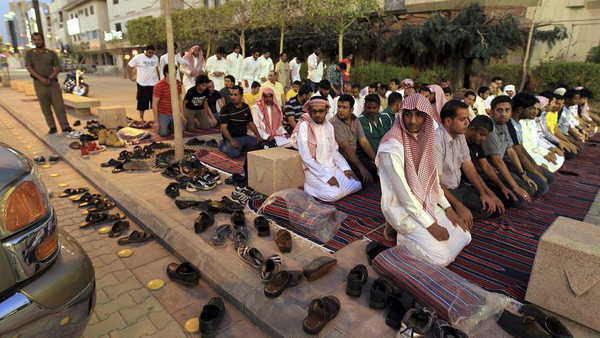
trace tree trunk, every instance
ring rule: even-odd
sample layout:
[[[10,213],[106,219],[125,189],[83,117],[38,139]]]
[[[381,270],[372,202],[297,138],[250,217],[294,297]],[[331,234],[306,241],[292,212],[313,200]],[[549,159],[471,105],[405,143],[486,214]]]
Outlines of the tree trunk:
[[[205,56],[205,59],[207,59],[210,55],[211,48],[212,44],[212,38],[210,39],[209,40]]]
[[[344,29],[340,30],[338,37],[338,50],[339,56],[338,61],[342,61],[343,59],[343,47]]]
[[[470,84],[470,79],[472,71],[472,67],[474,59],[472,58],[467,58],[465,61],[464,78],[463,83],[463,87],[468,89],[471,87]]]
[[[170,5],[169,0],[162,0],[165,18],[168,59],[168,65],[169,71],[168,76],[171,98],[171,104],[174,130],[175,152],[175,159],[179,161],[183,160],[184,155],[183,138],[183,130],[179,98],[179,94],[177,88],[175,69],[175,58],[174,41],[172,24],[172,20],[170,12]]]
[[[537,4],[532,15],[531,22],[526,49],[525,54],[523,60],[522,77],[520,85],[518,91],[519,92],[523,91],[526,82],[528,71],[528,65],[529,55],[533,38],[533,34],[535,25],[535,19],[537,11],[541,4],[541,0],[538,0]]]
[[[285,28],[286,27],[282,26],[280,28],[280,43],[279,54],[281,55],[283,53],[284,45],[284,40]]]
[[[240,42],[242,57],[245,58],[245,30],[242,30],[240,37],[239,44]]]

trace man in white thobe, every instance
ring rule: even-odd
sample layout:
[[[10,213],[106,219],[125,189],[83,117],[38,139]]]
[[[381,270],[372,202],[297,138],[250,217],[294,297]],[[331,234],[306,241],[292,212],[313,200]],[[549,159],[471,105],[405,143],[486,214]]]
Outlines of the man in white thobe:
[[[258,79],[257,81],[262,84],[267,81],[268,81],[268,75],[271,70],[274,70],[274,64],[271,58],[270,57],[270,52],[266,51],[258,58],[258,60],[260,67]]]
[[[307,80],[307,84],[315,91],[317,90],[317,86],[321,81],[323,79],[324,65],[320,48],[316,48],[313,53],[307,59],[308,73]]]
[[[449,265],[471,240],[471,235],[468,230],[457,225],[458,217],[445,197],[440,185],[436,162],[433,112],[431,104],[427,98],[420,94],[413,94],[404,100],[400,114],[396,119],[393,127],[382,140],[377,153],[376,162],[379,172],[382,191],[382,210],[387,222],[385,234],[396,233],[398,243],[407,240],[413,243],[418,251],[434,263],[443,266]]]
[[[236,80],[237,84],[242,84],[242,67],[243,59],[240,53],[242,48],[238,45],[236,45],[233,50],[233,52],[228,55],[226,59],[227,63],[227,69],[228,75],[233,75]]]
[[[326,202],[334,202],[362,189],[362,185],[356,177],[347,162],[338,150],[338,145],[335,139],[333,126],[325,118],[329,110],[329,102],[320,98],[312,98],[305,103],[303,108],[305,112],[300,118],[292,135],[292,143],[299,151],[305,173],[305,180],[304,189],[309,195]]]
[[[203,73],[205,61],[201,48],[197,45],[192,45],[189,49],[185,54],[183,58],[186,62],[186,64],[182,64],[181,71],[183,74],[183,79],[182,83],[185,89],[185,94],[191,88],[196,86],[196,78]]]
[[[278,147],[291,147],[291,142],[289,136],[283,125],[284,116],[279,104],[276,99],[274,90],[271,88],[264,88],[260,97],[252,108],[252,117],[258,131],[260,138],[269,142],[275,142]]]
[[[247,57],[243,60],[242,69],[242,79],[243,83],[242,87],[249,90],[252,82],[257,81],[259,75],[260,69],[260,64],[258,60],[260,55],[258,51],[254,51],[252,55]]]
[[[178,46],[179,45],[175,44],[175,65],[178,70],[181,69],[182,66],[187,66],[188,64],[186,60],[180,55],[180,51]],[[168,53],[166,53],[160,57],[159,64],[159,69],[164,69],[164,66],[168,64]],[[180,72],[178,71],[176,73],[176,79],[181,82]],[[165,76],[161,74],[161,80]]]
[[[227,62],[225,58],[225,50],[222,46],[216,49],[216,54],[211,56],[207,59],[206,68],[206,72],[210,79],[213,81],[215,90],[220,91],[225,85],[224,80],[227,73]]]

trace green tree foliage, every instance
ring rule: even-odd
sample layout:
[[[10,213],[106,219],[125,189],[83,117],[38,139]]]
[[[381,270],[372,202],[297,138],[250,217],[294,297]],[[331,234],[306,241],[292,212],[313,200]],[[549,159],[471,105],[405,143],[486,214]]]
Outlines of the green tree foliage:
[[[251,22],[254,28],[276,28],[279,32],[279,53],[282,53],[284,49],[284,37],[292,30],[290,29],[301,17],[300,1],[296,0],[252,0],[251,5]]]
[[[558,84],[565,83],[573,86],[583,86],[588,87],[591,91],[597,95],[600,93],[600,68],[600,64],[583,62],[551,61],[543,62],[536,66],[531,71],[532,76],[531,85],[532,89],[539,91],[554,89]]]
[[[225,2],[225,4],[218,7],[218,12],[220,15],[214,17],[224,24],[223,29],[236,35],[239,39],[239,43],[242,48],[242,55],[245,56],[246,34],[247,31],[253,28],[252,11],[252,6],[251,4],[252,0],[233,0]]]
[[[351,78],[352,82],[363,86],[379,81],[387,84],[393,78],[401,80],[407,78],[414,78],[415,73],[410,67],[399,67],[392,65],[379,62],[372,62],[367,64],[353,66],[351,69]]]
[[[589,50],[587,56],[586,55],[586,60],[587,62],[600,63],[600,45],[595,47],[594,47]]]
[[[164,17],[139,17],[141,18],[134,19],[127,22],[127,37],[132,45],[142,46],[147,44],[162,45],[166,43],[166,37]]]

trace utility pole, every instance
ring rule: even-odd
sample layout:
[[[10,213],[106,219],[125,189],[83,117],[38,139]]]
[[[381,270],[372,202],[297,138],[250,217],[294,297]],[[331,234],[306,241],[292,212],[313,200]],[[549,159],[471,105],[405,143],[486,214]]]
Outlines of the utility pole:
[[[33,6],[35,13],[36,18],[37,32],[38,32],[44,36],[43,28],[42,23],[39,5],[39,0],[32,0]]]
[[[175,152],[175,159],[179,161],[183,160],[184,155],[183,140],[183,135],[182,120],[180,110],[179,94],[177,90],[176,74],[175,69],[175,57],[174,42],[171,13],[170,12],[170,0],[161,0],[162,2],[165,18],[167,44],[168,58],[168,69],[169,67],[168,79],[170,88],[172,113],[174,130]]]

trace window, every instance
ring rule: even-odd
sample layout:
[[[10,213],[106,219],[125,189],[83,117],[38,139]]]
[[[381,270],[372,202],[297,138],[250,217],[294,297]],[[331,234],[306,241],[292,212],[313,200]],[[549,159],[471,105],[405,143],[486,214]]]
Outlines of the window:
[[[205,7],[209,7],[210,5],[210,0],[204,0],[204,5]]]
[[[121,23],[115,23],[115,31],[122,31]]]
[[[92,37],[95,39],[98,38],[98,31],[96,30],[95,29],[92,33]]]
[[[88,15],[89,17],[88,8],[85,8],[85,14],[86,18]]]
[[[62,22],[63,22],[63,12],[59,12],[59,21]]]
[[[113,4],[118,4],[119,2],[119,0],[113,0]]]
[[[89,9],[90,11],[90,15],[94,15],[94,7],[92,6],[91,5]]]

